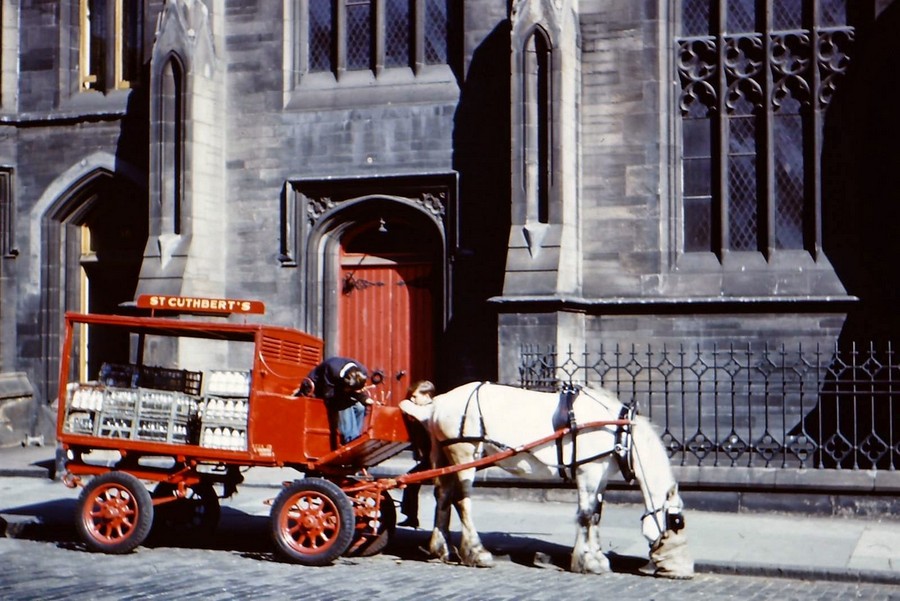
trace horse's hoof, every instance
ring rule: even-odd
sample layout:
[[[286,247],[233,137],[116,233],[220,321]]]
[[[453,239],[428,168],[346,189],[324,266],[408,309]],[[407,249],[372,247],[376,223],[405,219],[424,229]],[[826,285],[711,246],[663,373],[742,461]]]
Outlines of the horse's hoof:
[[[694,575],[694,571],[676,570],[657,569],[651,574],[655,577],[677,580],[687,580],[692,579]]]
[[[667,572],[662,572],[655,574],[656,577],[676,580],[688,580],[693,579],[694,576],[693,573],[689,573],[679,574]]]
[[[494,559],[491,553],[483,549],[480,551],[467,553],[463,562],[464,564],[470,567],[483,568],[490,568],[494,567]]]
[[[585,557],[579,562],[572,562],[571,571],[575,573],[592,574],[600,575],[612,572],[608,559],[601,554],[601,558],[590,556]]]

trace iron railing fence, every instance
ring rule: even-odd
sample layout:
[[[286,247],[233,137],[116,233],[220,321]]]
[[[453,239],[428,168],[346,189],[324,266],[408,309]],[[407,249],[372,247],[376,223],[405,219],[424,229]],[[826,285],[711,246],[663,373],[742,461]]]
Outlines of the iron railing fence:
[[[632,402],[659,427],[673,465],[694,466],[810,468],[823,469],[894,470],[900,465],[900,365],[891,345],[879,349],[873,344],[842,347],[767,345],[706,346],[701,344],[672,346],[631,345],[612,344],[593,350],[558,352],[555,347],[524,346],[521,351],[520,382],[523,387],[553,391],[564,383],[599,385],[617,393],[623,402]]]

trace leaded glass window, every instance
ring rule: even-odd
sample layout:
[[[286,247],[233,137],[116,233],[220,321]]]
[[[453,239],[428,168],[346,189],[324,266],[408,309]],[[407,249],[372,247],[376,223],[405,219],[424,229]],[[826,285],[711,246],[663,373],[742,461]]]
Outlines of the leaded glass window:
[[[335,66],[334,61],[334,16],[333,3],[329,0],[312,0],[309,5],[308,21],[309,27],[309,71],[314,72],[333,71]]]
[[[332,72],[338,75],[344,71],[359,71],[372,70],[377,74],[383,69],[407,68],[416,71],[422,65],[447,64],[449,57],[449,28],[451,0],[297,0],[299,8],[298,21],[306,24],[306,31],[298,39],[307,47],[299,49],[300,54],[306,53],[305,69],[308,73]]]
[[[410,23],[409,0],[385,0],[386,15],[385,20],[385,67],[392,67],[408,66],[410,62],[410,51],[412,46],[411,42],[413,38],[411,34]]]
[[[424,37],[424,56],[426,64],[444,64],[448,62],[449,54],[448,48],[449,34],[448,28],[449,24],[448,5],[446,0],[426,0],[425,28]]]
[[[685,252],[759,251],[767,255],[779,250],[810,250],[820,246],[818,185],[820,170],[817,149],[821,147],[822,116],[848,64],[855,29],[848,23],[847,0],[681,0],[681,20],[676,52],[682,142],[682,247]]]
[[[347,68],[351,70],[358,70],[370,68],[370,59],[372,55],[372,38],[371,34],[372,22],[372,8],[370,0],[346,0],[346,38],[347,54],[346,58]]]

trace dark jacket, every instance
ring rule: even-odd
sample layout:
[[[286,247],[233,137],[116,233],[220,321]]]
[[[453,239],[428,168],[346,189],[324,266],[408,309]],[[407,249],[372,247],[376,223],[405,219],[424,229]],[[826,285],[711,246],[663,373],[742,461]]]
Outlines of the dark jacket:
[[[313,395],[328,402],[328,406],[336,410],[342,410],[352,405],[356,402],[362,402],[366,396],[363,391],[352,391],[348,392],[343,389],[341,374],[348,364],[357,366],[367,378],[367,373],[365,367],[357,361],[343,357],[330,357],[318,365],[306,377],[313,382],[314,388]]]

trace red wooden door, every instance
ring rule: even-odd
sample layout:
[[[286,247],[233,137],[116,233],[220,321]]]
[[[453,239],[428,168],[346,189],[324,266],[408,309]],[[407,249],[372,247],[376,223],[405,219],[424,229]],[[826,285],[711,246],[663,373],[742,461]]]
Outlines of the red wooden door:
[[[389,259],[364,255],[344,254],[342,258],[338,330],[339,328],[341,354],[361,361],[368,369],[370,376],[377,371],[384,373],[384,383],[375,389],[376,396],[388,404],[396,405],[403,399],[410,384],[421,379],[433,379],[433,316],[432,265],[416,257],[396,258]]]

